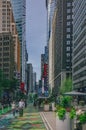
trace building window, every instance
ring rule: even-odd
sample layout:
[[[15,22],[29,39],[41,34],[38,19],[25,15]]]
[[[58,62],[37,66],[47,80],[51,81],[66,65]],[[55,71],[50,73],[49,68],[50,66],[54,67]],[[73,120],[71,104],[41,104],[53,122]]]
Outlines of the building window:
[[[0,42],[0,47],[2,44],[2,42]]]
[[[70,26],[71,24],[71,22],[69,20],[67,23],[67,26]]]
[[[70,53],[66,53],[66,56],[69,57],[70,57]]]
[[[4,47],[3,50],[9,50],[9,47]]]
[[[2,9],[3,12],[6,12],[6,9]]]
[[[0,58],[2,55],[2,53],[0,53]]]
[[[3,61],[9,61],[9,58],[3,58]]]
[[[0,60],[1,61],[2,61],[2,57]]]
[[[5,74],[6,78],[10,77],[9,76],[9,74]]]
[[[70,62],[70,59],[66,59],[66,62]]]
[[[67,66],[66,65],[66,69],[69,69],[71,67]]]
[[[65,48],[67,49],[65,50],[70,51],[70,47],[69,46]]]
[[[67,32],[70,32],[70,28],[67,28]]]
[[[4,67],[8,67],[9,65],[9,63],[4,63],[3,65]]]
[[[71,19],[71,15],[67,15],[67,20]]]
[[[68,39],[67,44],[68,45],[70,45],[70,41]]]
[[[67,34],[67,38],[70,38],[70,34]]]
[[[67,2],[67,7],[70,7],[71,5],[71,3],[69,2]]]
[[[2,64],[0,64],[0,67],[2,67]]]
[[[71,13],[71,9],[69,9],[71,8],[67,9],[67,14],[70,13]]]
[[[10,45],[9,44],[9,42],[4,42],[4,46]]]
[[[5,40],[9,40],[9,37],[5,36],[4,39]]]
[[[0,51],[2,51],[2,48],[0,48]]]
[[[9,56],[9,52],[5,52],[7,53],[3,53],[3,56]]]
[[[7,1],[3,0],[2,3],[5,4],[6,2]]]
[[[2,37],[0,37],[0,41],[2,41]]]

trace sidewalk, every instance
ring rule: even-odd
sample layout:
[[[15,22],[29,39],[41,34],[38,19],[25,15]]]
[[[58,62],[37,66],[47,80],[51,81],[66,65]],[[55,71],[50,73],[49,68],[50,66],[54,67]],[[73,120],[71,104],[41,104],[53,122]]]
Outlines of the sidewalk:
[[[40,112],[40,114],[42,118],[47,129],[48,130],[57,130],[56,127],[56,117],[55,112],[49,111],[51,112]]]

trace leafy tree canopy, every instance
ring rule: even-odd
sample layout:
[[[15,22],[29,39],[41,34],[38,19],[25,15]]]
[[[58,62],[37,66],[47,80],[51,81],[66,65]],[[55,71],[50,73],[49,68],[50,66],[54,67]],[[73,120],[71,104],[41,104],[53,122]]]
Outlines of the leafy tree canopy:
[[[68,78],[64,80],[61,87],[60,88],[60,93],[62,94],[66,92],[70,92],[72,89],[72,79],[70,78]]]

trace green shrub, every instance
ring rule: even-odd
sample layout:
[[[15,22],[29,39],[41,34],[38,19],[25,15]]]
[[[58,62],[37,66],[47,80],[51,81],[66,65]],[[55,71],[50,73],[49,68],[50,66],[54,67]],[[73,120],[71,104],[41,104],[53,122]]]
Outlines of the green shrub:
[[[73,109],[71,109],[70,114],[69,114],[71,119],[75,119],[74,118],[76,115],[76,111],[73,107]]]
[[[65,108],[60,108],[57,113],[57,114],[59,118],[59,119],[63,120],[65,117],[66,112]]]
[[[79,115],[79,119],[81,124],[85,124],[86,122],[86,113],[82,113],[84,114]]]
[[[61,101],[61,106],[65,108],[72,106],[71,105],[71,97],[67,96],[66,96],[62,98]]]

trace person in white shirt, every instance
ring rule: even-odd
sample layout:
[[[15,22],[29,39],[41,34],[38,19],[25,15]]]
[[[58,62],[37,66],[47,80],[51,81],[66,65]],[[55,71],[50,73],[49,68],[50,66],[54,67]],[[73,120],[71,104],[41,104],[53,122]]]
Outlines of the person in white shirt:
[[[25,108],[25,104],[23,100],[21,99],[19,102],[19,116],[23,116],[23,109]]]
[[[13,116],[15,117],[16,109],[16,105],[14,101],[13,101],[11,105],[12,107]]]

